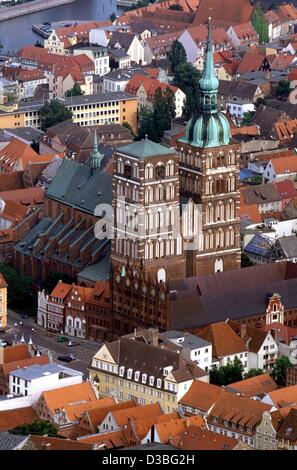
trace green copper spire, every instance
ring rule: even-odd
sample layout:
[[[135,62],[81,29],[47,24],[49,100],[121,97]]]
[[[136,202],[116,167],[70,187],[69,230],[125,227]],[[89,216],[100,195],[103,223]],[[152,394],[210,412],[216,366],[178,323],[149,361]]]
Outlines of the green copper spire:
[[[205,55],[204,66],[201,78],[199,82],[199,95],[198,110],[190,120],[186,127],[185,136],[179,139],[179,142],[188,144],[200,148],[208,148],[229,145],[231,136],[230,126],[228,121],[224,114],[218,111],[217,99],[219,84],[215,72],[212,49],[211,20],[209,17],[208,26],[208,32],[207,45]]]
[[[101,155],[98,149],[97,134],[96,127],[94,131],[94,136],[93,147],[91,155],[89,161],[89,166],[94,169],[96,169],[100,168],[101,164],[101,161],[103,157],[102,153]]]
[[[208,26],[208,34],[206,51],[205,55],[204,66],[202,76],[199,82],[200,96],[200,110],[205,113],[213,113],[217,112],[217,95],[219,84],[219,82],[215,74],[212,47],[211,20],[209,17]]]

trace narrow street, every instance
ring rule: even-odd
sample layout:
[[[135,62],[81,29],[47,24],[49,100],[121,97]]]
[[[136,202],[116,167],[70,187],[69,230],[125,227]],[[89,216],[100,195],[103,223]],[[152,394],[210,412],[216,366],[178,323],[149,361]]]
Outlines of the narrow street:
[[[24,319],[18,314],[8,309],[8,325],[7,332],[0,336],[3,339],[14,340],[16,335],[19,341],[23,335],[26,342],[32,337],[33,344],[39,348],[41,352],[49,353],[53,361],[56,361],[61,364],[64,364],[76,370],[83,372],[86,379],[87,375],[87,370],[90,364],[92,357],[99,348],[101,343],[93,341],[77,339],[75,338],[69,337],[70,341],[72,339],[79,341],[79,346],[69,347],[64,343],[57,343],[57,335],[53,334],[50,335],[36,324],[33,318]],[[69,363],[57,361],[57,357],[61,355],[70,354],[70,353],[75,355],[76,359]],[[34,328],[36,332],[32,333],[32,328]]]

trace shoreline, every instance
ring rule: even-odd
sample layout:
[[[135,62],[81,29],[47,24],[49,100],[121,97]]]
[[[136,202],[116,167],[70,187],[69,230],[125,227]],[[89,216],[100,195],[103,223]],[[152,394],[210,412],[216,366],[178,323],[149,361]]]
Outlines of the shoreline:
[[[7,7],[0,9],[0,22],[33,13],[64,5],[65,4],[73,3],[77,0],[34,0],[25,4],[9,7]]]

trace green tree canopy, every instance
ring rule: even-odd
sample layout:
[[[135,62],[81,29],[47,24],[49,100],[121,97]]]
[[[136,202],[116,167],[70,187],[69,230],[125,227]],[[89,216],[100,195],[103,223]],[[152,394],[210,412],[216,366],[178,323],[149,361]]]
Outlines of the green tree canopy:
[[[291,90],[290,85],[291,85],[290,81],[286,80],[281,80],[278,84],[277,88],[276,89],[276,96],[279,98],[287,98]]]
[[[133,130],[131,124],[125,121],[122,124],[122,126],[129,130],[133,138],[135,137],[135,134]]]
[[[0,271],[3,275],[8,285],[8,305],[12,308],[21,309],[23,310],[31,307],[35,300],[33,293],[32,279],[26,276],[21,275],[13,268],[3,263],[0,263]]]
[[[241,127],[248,126],[251,124],[253,116],[254,116],[255,112],[251,111],[249,111],[244,113],[243,118],[241,123]]]
[[[187,62],[179,64],[175,70],[174,85],[180,88],[186,95],[186,100],[184,108],[183,113],[186,117],[191,117],[196,111],[198,107],[199,95],[199,81],[201,77],[201,72],[194,68],[192,64]]]
[[[262,8],[260,4],[257,4],[254,10],[251,18],[251,22],[253,26],[259,37],[259,43],[267,43],[269,42],[268,31],[268,23],[264,15],[263,9]]]
[[[263,370],[259,368],[252,368],[244,375],[244,379],[252,378],[253,377],[263,374]]]
[[[140,123],[138,135],[138,139],[142,139],[146,137],[156,142],[160,142],[163,135],[164,131],[170,129],[172,119],[175,115],[175,103],[173,91],[168,87],[163,91],[159,88],[155,91],[154,107],[153,111],[144,106],[139,113],[139,123]]]
[[[241,267],[243,268],[247,267],[254,266],[254,263],[249,259],[248,255],[244,252],[242,252],[241,257]]]
[[[41,128],[43,131],[52,126],[61,122],[72,119],[72,112],[65,107],[64,103],[58,100],[53,99],[42,106],[39,112],[40,120],[41,124]]]
[[[209,370],[210,383],[221,386],[224,385],[228,385],[235,382],[243,380],[243,372],[244,368],[240,359],[236,358],[232,361],[231,361],[225,366],[218,368],[215,366]]]
[[[26,424],[18,426],[19,427],[14,428],[13,433],[17,434],[26,435],[46,435],[50,437],[57,437],[58,433],[56,426],[49,421],[45,420],[36,420],[30,424]]]
[[[286,380],[286,369],[292,367],[292,364],[290,360],[287,356],[281,356],[276,359],[274,367],[271,374],[273,378],[279,386],[285,386]]]
[[[83,95],[83,93],[79,84],[77,83],[75,83],[72,89],[67,91],[66,94],[67,97],[74,96],[78,96]]]
[[[177,40],[175,40],[172,45],[172,49],[170,54],[169,55],[169,59],[171,63],[172,70],[175,71],[178,66],[187,62],[187,57],[186,52],[183,45]]]

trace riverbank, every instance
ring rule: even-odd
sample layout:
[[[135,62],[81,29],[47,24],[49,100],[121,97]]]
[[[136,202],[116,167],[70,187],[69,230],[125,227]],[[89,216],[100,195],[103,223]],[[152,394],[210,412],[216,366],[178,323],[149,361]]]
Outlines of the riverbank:
[[[23,4],[15,6],[2,8],[0,10],[0,21],[2,21],[33,13],[71,3],[75,2],[77,0],[32,0],[34,1]]]

